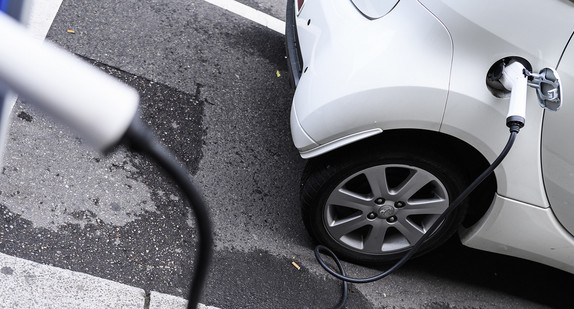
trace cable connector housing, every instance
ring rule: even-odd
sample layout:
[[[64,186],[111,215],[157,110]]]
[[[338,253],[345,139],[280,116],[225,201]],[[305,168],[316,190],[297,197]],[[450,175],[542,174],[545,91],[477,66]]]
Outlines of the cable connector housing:
[[[527,71],[523,64],[517,61],[514,61],[504,67],[500,81],[503,86],[508,90],[511,91],[511,94],[508,112],[506,119],[506,124],[512,131],[517,132],[525,125],[526,103],[526,98],[528,83],[528,76]]]

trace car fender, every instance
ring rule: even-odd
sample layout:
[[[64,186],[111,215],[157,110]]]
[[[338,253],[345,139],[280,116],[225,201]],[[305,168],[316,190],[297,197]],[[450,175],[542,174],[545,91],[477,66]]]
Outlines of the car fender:
[[[452,43],[448,32],[438,19],[416,1],[403,0],[388,14],[382,18],[374,20],[367,19],[357,11],[350,1],[315,0],[306,2],[305,6],[297,18],[297,30],[301,44],[304,68],[294,96],[291,120],[294,143],[304,157],[312,157],[387,129],[404,128],[417,128],[437,131],[440,127],[448,94],[450,69],[452,60]],[[329,2],[319,9],[319,2]],[[338,67],[337,62],[346,64]]]

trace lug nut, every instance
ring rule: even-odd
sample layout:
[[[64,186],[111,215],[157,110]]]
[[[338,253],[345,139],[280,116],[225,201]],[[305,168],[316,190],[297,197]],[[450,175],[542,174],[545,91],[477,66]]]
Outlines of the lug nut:
[[[397,221],[397,217],[396,216],[392,216],[388,218],[387,217],[387,222],[392,223]]]
[[[372,212],[368,214],[367,217],[368,219],[372,219],[371,220],[376,218],[377,216],[377,214],[373,212]]]
[[[376,200],[375,198],[375,203],[381,205],[379,204],[383,204],[385,201],[385,199],[383,198],[377,198]]]
[[[397,208],[401,208],[405,206],[405,203],[401,201],[396,201],[398,202],[395,202],[394,206]]]

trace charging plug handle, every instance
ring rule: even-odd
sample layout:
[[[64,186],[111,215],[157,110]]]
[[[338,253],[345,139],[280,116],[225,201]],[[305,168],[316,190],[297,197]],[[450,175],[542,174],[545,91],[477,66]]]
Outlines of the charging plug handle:
[[[42,44],[30,36],[26,29],[5,14],[0,12],[0,80],[5,87],[12,90],[64,123],[68,124],[99,150],[104,151],[117,144],[136,115],[139,99],[137,91],[105,73],[82,61],[68,52],[48,42]]]
[[[511,130],[517,132],[525,125],[526,102],[526,98],[528,83],[528,72],[524,66],[520,62],[514,61],[504,67],[500,81],[501,83],[507,90],[511,91],[511,94],[508,112],[506,119],[506,124]]]

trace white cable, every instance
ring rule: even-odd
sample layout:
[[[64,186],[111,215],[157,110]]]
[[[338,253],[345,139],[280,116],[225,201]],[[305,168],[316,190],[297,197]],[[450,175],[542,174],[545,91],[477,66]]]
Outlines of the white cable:
[[[55,45],[48,43],[41,44],[14,20],[4,14],[0,14],[0,81],[30,102],[37,105],[77,131],[99,150],[104,150],[113,145],[121,139],[136,113],[139,100],[139,96],[135,90]]]

